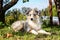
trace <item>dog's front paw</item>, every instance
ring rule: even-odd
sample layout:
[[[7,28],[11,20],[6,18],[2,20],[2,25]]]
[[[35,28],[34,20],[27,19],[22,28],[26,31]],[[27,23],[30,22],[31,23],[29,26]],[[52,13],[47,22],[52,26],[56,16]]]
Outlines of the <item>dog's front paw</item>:
[[[34,31],[36,30],[32,30],[29,32],[35,35],[38,35],[38,32]]]
[[[51,35],[51,33],[47,32],[44,30],[39,30],[38,33],[44,34]]]
[[[52,33],[47,32],[48,35],[51,35]]]

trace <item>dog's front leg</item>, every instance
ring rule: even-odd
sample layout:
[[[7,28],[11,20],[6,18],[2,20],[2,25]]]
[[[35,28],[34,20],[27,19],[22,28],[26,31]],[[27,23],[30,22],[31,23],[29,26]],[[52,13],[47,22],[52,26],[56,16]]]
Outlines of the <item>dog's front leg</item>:
[[[39,35],[37,34],[39,33],[34,30],[30,30],[29,32],[35,35]]]
[[[46,31],[41,29],[42,30],[37,31],[38,33],[45,34],[51,35],[51,33],[47,32]]]

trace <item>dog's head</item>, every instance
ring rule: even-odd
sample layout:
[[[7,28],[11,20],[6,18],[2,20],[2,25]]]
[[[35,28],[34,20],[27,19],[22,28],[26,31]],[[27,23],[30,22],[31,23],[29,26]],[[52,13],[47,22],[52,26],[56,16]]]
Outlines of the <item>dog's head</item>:
[[[28,19],[32,21],[38,19],[40,16],[40,11],[35,10],[33,9],[34,10],[30,10],[26,13],[27,19]]]

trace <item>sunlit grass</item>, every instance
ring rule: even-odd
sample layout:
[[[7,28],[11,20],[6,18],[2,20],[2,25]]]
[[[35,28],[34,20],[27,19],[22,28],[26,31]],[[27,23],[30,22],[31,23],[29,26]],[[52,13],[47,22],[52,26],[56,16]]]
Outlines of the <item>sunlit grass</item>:
[[[0,40],[60,40],[60,27],[54,26],[51,28],[51,26],[47,27],[45,26],[47,25],[42,25],[43,27],[42,28],[47,31],[53,33],[52,35],[42,35],[44,34],[35,35],[25,32],[20,32],[22,31],[18,32],[13,32],[11,28],[9,27],[5,27],[1,29],[0,30]],[[7,33],[10,33],[14,35],[8,38],[6,36]]]

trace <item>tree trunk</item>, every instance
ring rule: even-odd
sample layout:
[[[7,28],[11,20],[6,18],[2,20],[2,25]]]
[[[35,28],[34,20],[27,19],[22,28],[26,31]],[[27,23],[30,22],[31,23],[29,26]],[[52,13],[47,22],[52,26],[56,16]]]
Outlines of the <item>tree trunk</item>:
[[[0,0],[0,21],[4,23],[5,23],[5,12],[10,8],[17,3],[18,0],[11,0],[11,2],[10,2],[3,7],[3,0]]]
[[[49,8],[50,18],[50,22],[51,26],[53,24],[52,15],[53,17],[52,12],[52,0],[49,0]]]
[[[0,0],[0,21],[3,22],[4,22],[4,16],[5,18],[3,11],[2,13],[3,8],[2,4],[3,6],[3,0]]]
[[[58,18],[59,20],[59,26],[60,24],[60,0],[54,0],[56,6]]]

